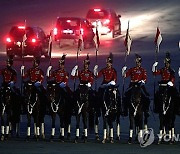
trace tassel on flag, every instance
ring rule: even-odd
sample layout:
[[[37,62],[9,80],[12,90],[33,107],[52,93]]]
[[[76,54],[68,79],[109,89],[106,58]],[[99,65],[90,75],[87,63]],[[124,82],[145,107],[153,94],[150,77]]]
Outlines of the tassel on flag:
[[[157,52],[159,52],[159,48],[160,44],[162,41],[162,37],[159,27],[157,27],[157,33],[156,31],[155,41],[154,41],[157,48]]]
[[[124,42],[126,49],[126,55],[128,56],[130,53],[131,48],[132,40],[129,33],[129,20],[128,22],[128,26],[126,36]]]
[[[96,32],[94,38],[94,39],[96,50],[98,50],[100,43],[98,29],[96,25]]]

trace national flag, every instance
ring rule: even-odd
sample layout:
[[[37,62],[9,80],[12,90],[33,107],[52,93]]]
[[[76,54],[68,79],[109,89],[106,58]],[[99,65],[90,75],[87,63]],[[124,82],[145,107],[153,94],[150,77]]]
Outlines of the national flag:
[[[98,30],[97,25],[96,28],[96,32],[94,38],[94,39],[96,50],[99,48],[100,42]]]
[[[157,29],[155,39],[154,41],[157,48],[157,52],[159,52],[159,48],[160,44],[162,41],[162,37],[159,27],[157,27]]]
[[[128,22],[128,26],[125,39],[124,42],[125,48],[126,46],[126,53],[127,51],[126,55],[129,55],[130,53],[131,48],[132,40],[129,33],[129,20]]]

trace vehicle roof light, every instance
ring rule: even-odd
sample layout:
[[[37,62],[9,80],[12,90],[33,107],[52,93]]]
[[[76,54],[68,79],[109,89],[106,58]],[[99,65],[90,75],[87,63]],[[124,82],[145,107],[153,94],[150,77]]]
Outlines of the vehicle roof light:
[[[18,29],[25,29],[25,26],[18,26]]]
[[[36,41],[36,39],[33,38],[32,41],[34,44]]]
[[[97,12],[101,11],[101,9],[94,9],[95,12]]]
[[[10,43],[11,41],[12,40],[8,37],[7,39],[6,37],[6,41]]]
[[[58,29],[56,28],[55,27],[53,31],[54,35],[58,35],[57,34]]]
[[[70,20],[65,21],[69,23],[72,21]]]

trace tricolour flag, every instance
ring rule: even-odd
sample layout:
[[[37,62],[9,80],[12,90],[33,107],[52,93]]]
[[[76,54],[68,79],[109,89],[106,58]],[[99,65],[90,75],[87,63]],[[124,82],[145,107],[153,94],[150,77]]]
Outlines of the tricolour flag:
[[[157,32],[156,33],[155,40],[154,41],[157,48],[157,52],[159,52],[159,48],[160,44],[162,41],[162,37],[159,27],[157,27]]]
[[[129,33],[129,20],[128,22],[128,26],[125,39],[124,42],[126,49],[126,55],[129,55],[130,53],[131,48],[132,40]]]

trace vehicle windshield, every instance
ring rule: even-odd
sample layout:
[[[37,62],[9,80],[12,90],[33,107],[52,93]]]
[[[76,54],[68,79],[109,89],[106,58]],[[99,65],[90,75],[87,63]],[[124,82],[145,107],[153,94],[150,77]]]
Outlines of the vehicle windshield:
[[[78,28],[80,24],[80,23],[78,19],[72,19],[60,18],[59,20],[58,18],[57,26],[61,26],[63,28]]]
[[[25,33],[25,29],[22,29],[17,27],[13,27],[10,31],[10,35],[14,38],[22,38],[23,37]],[[29,27],[27,27],[26,30],[26,35],[27,37],[35,35],[34,34],[33,29]]]
[[[87,14],[87,18],[92,19],[103,19],[108,17],[108,12],[104,10],[97,11],[91,10],[89,10]]]

